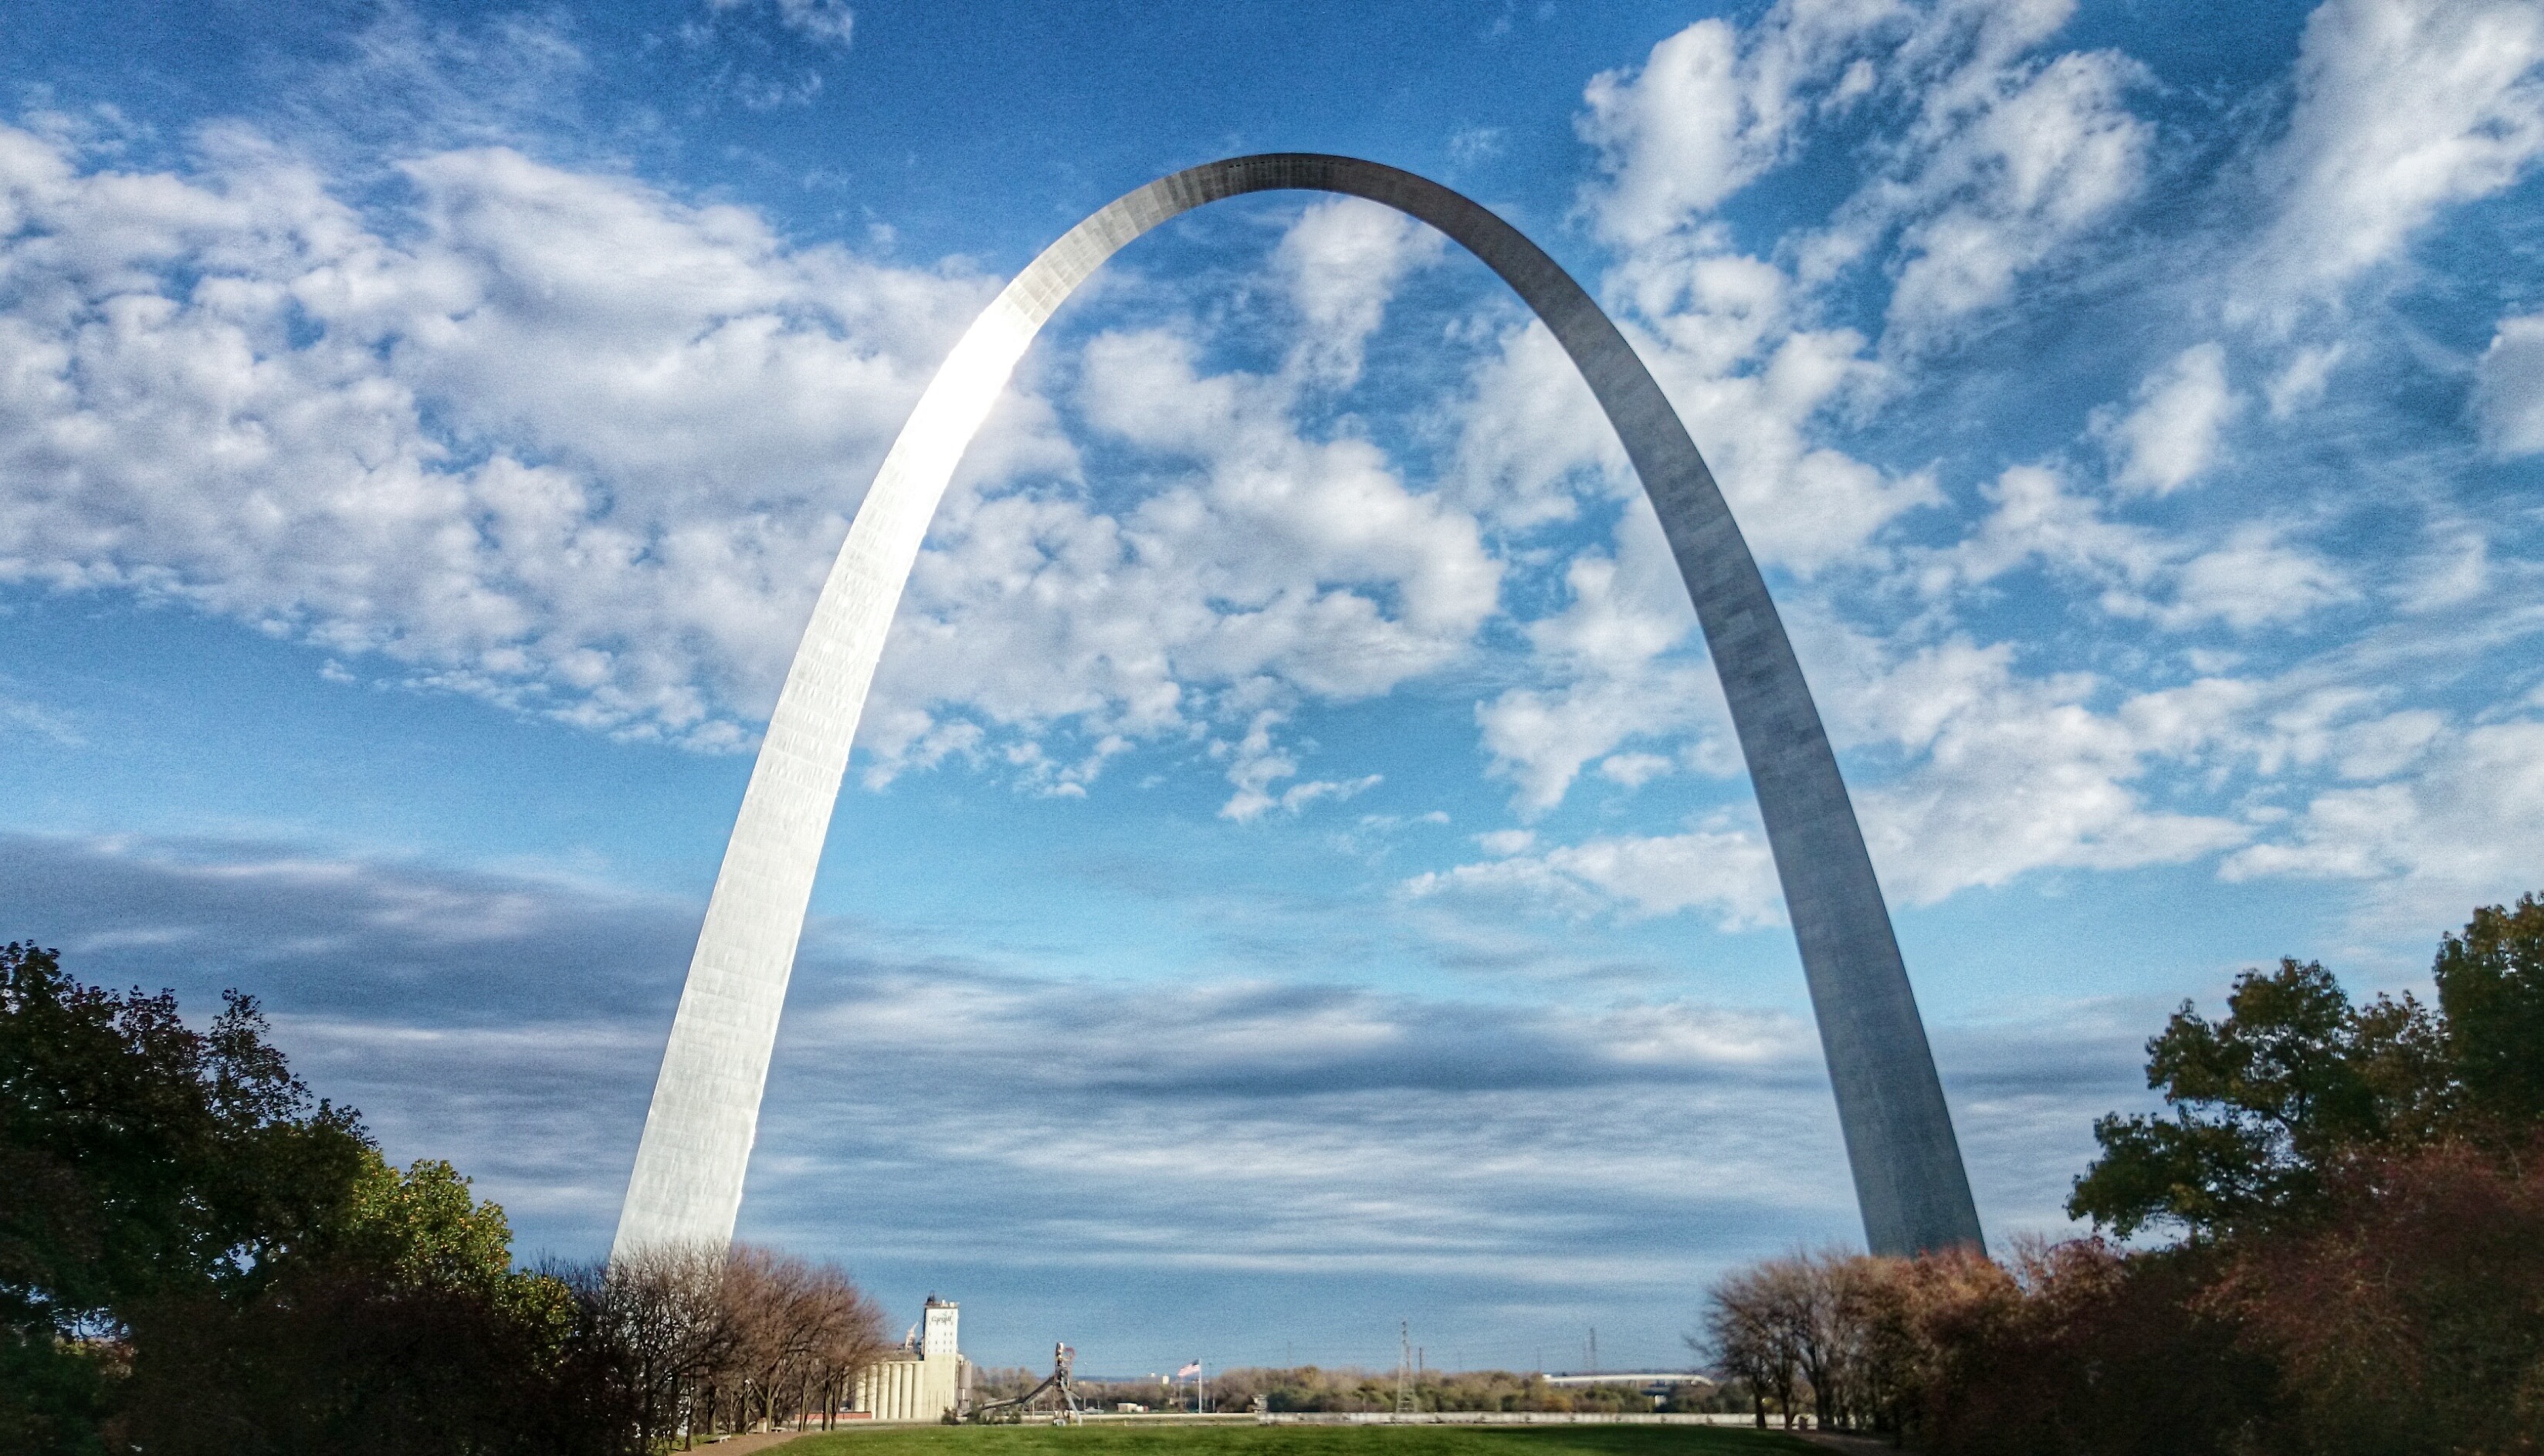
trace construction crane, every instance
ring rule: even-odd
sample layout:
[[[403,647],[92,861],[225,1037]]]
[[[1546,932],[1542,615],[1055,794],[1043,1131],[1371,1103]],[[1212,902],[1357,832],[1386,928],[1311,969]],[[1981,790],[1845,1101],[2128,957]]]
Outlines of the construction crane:
[[[1056,1342],[1054,1370],[1051,1375],[1023,1395],[1015,1398],[975,1407],[965,1415],[967,1420],[979,1423],[1021,1423],[1028,1414],[1032,1403],[1046,1392],[1054,1393],[1059,1403],[1052,1416],[1053,1424],[1082,1424],[1083,1409],[1073,1379],[1074,1349],[1064,1342]]]

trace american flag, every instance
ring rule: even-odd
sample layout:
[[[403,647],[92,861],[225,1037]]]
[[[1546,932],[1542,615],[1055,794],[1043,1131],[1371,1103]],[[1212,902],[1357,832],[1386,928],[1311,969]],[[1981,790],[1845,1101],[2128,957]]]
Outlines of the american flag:
[[[1202,1369],[1201,1362],[1196,1359],[1177,1370],[1176,1377],[1181,1378],[1194,1377],[1199,1375]]]

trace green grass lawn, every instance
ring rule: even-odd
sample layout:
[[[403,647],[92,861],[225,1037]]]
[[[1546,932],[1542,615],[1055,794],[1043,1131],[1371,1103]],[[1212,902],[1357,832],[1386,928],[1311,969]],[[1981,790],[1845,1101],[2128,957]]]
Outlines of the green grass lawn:
[[[1337,1425],[1125,1425],[1108,1423],[1067,1428],[1046,1425],[880,1428],[802,1437],[781,1447],[786,1456],[917,1456],[921,1453],[980,1453],[984,1456],[1042,1456],[1046,1453],[1115,1453],[1207,1452],[1237,1456],[1288,1456],[1292,1453],[1332,1453],[1336,1456],[1674,1456],[1678,1453],[1824,1453],[1824,1449],[1783,1434],[1736,1427],[1682,1425],[1562,1425],[1558,1426]]]

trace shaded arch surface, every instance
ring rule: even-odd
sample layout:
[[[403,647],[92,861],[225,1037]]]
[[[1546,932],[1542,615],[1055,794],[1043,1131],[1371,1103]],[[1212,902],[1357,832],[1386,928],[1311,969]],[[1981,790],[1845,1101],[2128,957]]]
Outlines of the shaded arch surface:
[[[1887,911],[1827,736],[1763,579],[1709,470],[1657,383],[1611,320],[1558,265],[1508,223],[1463,196],[1411,173],[1354,158],[1265,153],[1175,172],[1118,199],[1064,235],[1012,281],[966,333],[933,378],[884,461],[827,580],[770,720],[709,904],[661,1069],[613,1246],[613,1259],[656,1244],[729,1242],[736,1221],[770,1055],[821,850],[890,621],[935,509],[959,460],[1033,337],[1071,292],[1117,250],[1157,224],[1210,202],[1262,191],[1311,190],[1374,200],[1429,224],[1468,249],[1512,286],[1568,353],[1622,440],[1659,518],[1701,622],[1746,759],[1806,974],[1869,1249],[1891,1254],[1980,1243],[1980,1230],[1954,1134]]]

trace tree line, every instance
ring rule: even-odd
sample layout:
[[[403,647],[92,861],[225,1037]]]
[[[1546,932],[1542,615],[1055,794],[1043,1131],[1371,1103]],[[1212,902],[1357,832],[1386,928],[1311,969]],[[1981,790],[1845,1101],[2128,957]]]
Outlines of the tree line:
[[[1539,1375],[1496,1370],[1449,1372],[1425,1369],[1408,1379],[1407,1393],[1415,1410],[1425,1412],[1651,1413],[1654,1399],[1634,1384],[1559,1387]],[[1251,1410],[1258,1395],[1273,1413],[1377,1413],[1396,1410],[1398,1375],[1392,1370],[1303,1366],[1295,1367],[1235,1367],[1211,1374],[1210,1399],[1214,1410],[1232,1412]],[[1106,1409],[1125,1402],[1156,1407],[1162,1400],[1159,1386],[1142,1382],[1080,1382],[1082,1394]],[[1713,1391],[1709,1382],[1692,1381],[1665,1396],[1662,1410],[1705,1410]],[[996,1389],[1008,1372],[984,1372],[981,1389]],[[1024,1379],[1012,1393],[1028,1388],[1032,1379]]]
[[[388,1165],[354,1111],[314,1097],[272,1045],[255,1001],[233,992],[206,1030],[189,1028],[172,994],[115,993],[77,981],[47,949],[0,946],[0,1444],[42,1456],[147,1451],[185,1456],[331,1456],[354,1449],[385,1456],[632,1456],[720,1431],[835,1416],[886,1344],[881,1311],[840,1269],[758,1249],[664,1251],[616,1263],[516,1268],[506,1215],[445,1162]]]
[[[652,1449],[676,1438],[685,1446],[724,1433],[815,1423],[829,1429],[851,1405],[858,1376],[888,1351],[882,1309],[837,1266],[743,1244],[732,1248],[656,1248],[613,1262],[579,1265],[561,1272],[588,1324],[603,1333],[611,1387],[626,1394],[622,1416],[639,1449]]]
[[[2098,1158],[2075,1182],[2068,1212],[2094,1226],[2089,1239],[2018,1243],[2003,1261],[1971,1250],[1893,1260],[1835,1251],[1774,1258],[1727,1275],[1711,1290],[1698,1346],[1749,1392],[1755,1416],[1880,1432],[1935,1453],[2017,1456],[2379,1456],[2436,1452],[2496,1456],[2544,1451],[2544,907],[2533,896],[2477,911],[2462,932],[2443,935],[2433,964],[2434,1007],[2408,995],[2354,1003],[2322,965],[2291,960],[2238,977],[2215,1022],[2186,1002],[2148,1045],[2148,1080],[2168,1110],[2097,1121]]]

